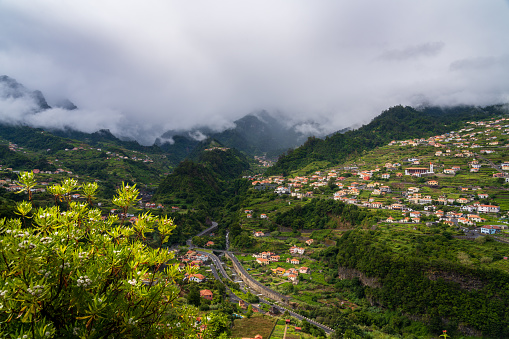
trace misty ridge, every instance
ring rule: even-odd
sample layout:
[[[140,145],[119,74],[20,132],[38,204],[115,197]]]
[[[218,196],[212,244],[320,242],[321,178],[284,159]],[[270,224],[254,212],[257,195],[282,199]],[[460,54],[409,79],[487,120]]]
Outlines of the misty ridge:
[[[49,104],[41,91],[28,89],[14,79],[4,75],[0,79],[0,123],[15,125],[21,125],[59,131],[92,133],[107,130],[121,140],[135,140],[144,145],[150,145],[154,144],[167,150],[184,138],[187,143],[194,145],[209,138],[215,139],[227,145],[234,145],[241,150],[251,154],[258,154],[277,150],[281,151],[301,145],[310,136],[322,137],[331,132],[325,126],[311,120],[296,122],[281,112],[271,113],[262,110],[248,114],[237,120],[230,122],[222,129],[211,127],[205,125],[187,129],[180,129],[161,131],[159,126],[150,126],[142,125],[118,111],[109,110],[95,111],[80,108],[68,99],[64,98],[54,103]]]
[[[193,122],[195,127],[168,129],[165,120],[151,122],[148,118],[143,121],[144,114],[135,115],[112,109],[94,110],[80,108],[67,98],[62,98],[49,103],[41,91],[29,89],[9,76],[3,75],[0,79],[0,123],[11,125],[21,125],[45,129],[61,136],[78,139],[83,138],[79,133],[93,134],[99,132],[102,137],[119,139],[123,141],[135,141],[144,146],[156,146],[167,152],[187,156],[199,144],[209,139],[216,140],[225,146],[235,148],[249,155],[265,155],[274,158],[288,150],[300,146],[311,136],[322,138],[357,128],[369,121],[363,121],[338,128],[331,122],[336,118],[325,119],[319,116],[314,120],[294,117],[282,111],[269,112],[265,110],[258,110],[233,121],[226,121],[221,125],[209,126],[205,123]],[[431,104],[420,104],[416,109],[427,107]]]

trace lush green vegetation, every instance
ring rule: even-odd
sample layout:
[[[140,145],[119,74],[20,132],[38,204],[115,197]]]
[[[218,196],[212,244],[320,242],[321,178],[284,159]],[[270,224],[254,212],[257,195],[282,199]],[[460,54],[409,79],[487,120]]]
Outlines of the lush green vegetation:
[[[7,168],[22,168],[26,169],[33,168],[37,168],[41,170],[48,171],[46,170],[52,171],[56,169],[54,165],[49,164],[47,160],[43,157],[39,157],[35,158],[26,156],[17,152],[12,151],[5,145],[0,145],[0,165]]]
[[[335,201],[330,199],[314,199],[303,206],[298,205],[288,211],[278,215],[276,218],[276,223],[284,226],[293,228],[294,230],[303,229],[314,229],[337,228],[341,225],[348,224],[354,226],[364,224],[366,225],[375,223],[378,221],[375,215],[368,210],[354,205],[347,205],[342,202]]]
[[[393,171],[403,171],[401,167],[374,171],[372,180],[391,187],[393,191],[375,196],[372,189],[362,189],[357,198],[363,203],[369,199],[386,205],[404,202],[409,187],[418,186],[422,195],[430,195],[434,200],[441,195],[453,200],[465,196],[486,204],[494,203],[506,211],[509,201],[502,178],[493,178],[494,169],[486,164],[489,159],[497,164],[506,161],[509,151],[500,146],[494,154],[484,154],[483,166],[477,174],[468,171],[473,156],[455,158],[455,140],[444,142],[453,151],[446,157],[434,156],[436,148],[426,142],[415,147],[401,144],[387,145],[393,139],[412,138],[439,134],[463,127],[476,133],[482,132],[484,148],[487,130],[503,145],[507,143],[504,127],[463,126],[463,121],[499,115],[499,106],[480,109],[468,107],[441,110],[429,108],[420,111],[407,107],[393,107],[359,130],[331,136],[325,140],[311,138],[305,145],[284,156],[271,173],[292,173],[292,177],[318,172],[328,173],[331,164],[342,164],[333,168],[338,175],[347,178],[317,188],[303,182],[299,192],[313,191],[312,196],[301,198],[275,194],[273,190],[256,190],[249,180],[238,178],[249,171],[251,164],[241,152],[223,147],[218,141],[190,142],[190,149],[141,146],[134,142],[121,142],[105,130],[92,135],[75,133],[55,135],[38,129],[18,128],[0,129],[3,144],[18,143],[15,147],[0,146],[0,162],[3,179],[13,179],[0,188],[0,218],[17,219],[18,205],[27,195],[7,191],[8,185],[16,183],[16,174],[4,168],[49,170],[64,168],[63,173],[40,173],[35,187],[47,191],[34,193],[32,203],[43,211],[55,205],[62,211],[72,211],[68,194],[55,195],[50,192],[54,182],[61,179],[76,180],[76,185],[99,180],[100,186],[90,204],[83,194],[77,201],[110,220],[120,217],[127,228],[137,228],[136,216],[141,222],[170,217],[177,226],[171,234],[162,237],[156,226],[140,235],[145,246],[155,248],[181,244],[191,237],[196,245],[203,246],[209,241],[216,243],[210,248],[224,249],[228,229],[231,248],[246,253],[270,251],[280,254],[283,261],[290,256],[287,249],[294,245],[306,247],[306,254],[300,257],[302,265],[311,268],[311,273],[299,275],[299,285],[290,284],[286,277],[276,276],[270,271],[276,264],[261,267],[250,257],[238,257],[259,281],[280,292],[290,295],[298,312],[336,329],[336,337],[379,337],[431,338],[445,329],[454,337],[468,333],[473,336],[508,337],[508,283],[509,261],[502,258],[508,255],[506,244],[484,236],[473,241],[454,239],[463,232],[440,223],[426,226],[424,222],[439,220],[435,215],[422,215],[420,224],[384,223],[386,217],[402,218],[400,210],[370,209],[332,200],[333,193],[360,180],[350,166],[363,171],[383,167],[385,163],[409,163],[406,159],[416,157],[423,163],[434,162],[437,172],[429,178],[397,177]],[[182,293],[187,297],[175,300],[182,305],[196,305],[204,314],[212,311],[229,315],[242,310],[225,302],[223,285],[208,281],[202,285],[183,285]],[[122,181],[137,185],[143,195],[143,204],[131,205],[123,216],[116,205],[106,199],[114,193]],[[211,224],[212,219],[220,224],[211,236],[193,237]],[[215,301],[209,302],[198,296],[201,288],[213,289]],[[484,225],[504,220],[502,214],[484,215]],[[460,165],[462,170],[455,175],[443,175],[441,171],[454,165]],[[23,218],[22,230],[39,225],[35,218]],[[436,206],[445,212],[458,210],[461,203],[454,202],[447,206]],[[253,295],[241,293],[238,287],[231,286],[239,296],[255,302]],[[427,179],[439,180],[439,187],[425,187]],[[176,166],[174,160],[184,155],[191,158]],[[278,178],[277,185],[288,185],[290,178]],[[156,202],[166,206],[146,207],[145,202]],[[92,237],[75,244],[85,248]],[[391,179],[381,179],[383,171],[391,172]],[[422,210],[422,205],[408,203],[409,208]],[[265,237],[253,237],[255,231],[264,231]],[[475,198],[480,192],[490,194],[482,199]],[[315,241],[310,247],[303,242],[310,238]],[[279,266],[286,268],[297,266],[283,262]],[[337,276],[346,269],[350,269],[348,276]],[[203,267],[199,272],[212,277]],[[237,135],[224,135],[234,141]],[[246,210],[253,210],[249,219]],[[146,218],[141,211],[150,211]],[[260,219],[262,213],[269,217]]]
[[[470,327],[490,337],[506,337],[509,333],[509,295],[508,290],[509,274],[500,270],[471,266],[468,260],[468,254],[455,252],[458,240],[450,239],[443,235],[425,236],[413,236],[410,243],[411,249],[406,253],[398,253],[389,241],[381,241],[382,233],[371,231],[351,231],[344,234],[335,247],[322,252],[320,256],[331,267],[345,267],[357,270],[367,277],[373,278],[376,282],[364,286],[359,296],[365,295],[371,303],[387,309],[408,314],[419,315],[427,325],[430,331],[438,333],[443,329],[448,329],[450,334],[457,333],[459,328]],[[491,260],[502,260],[498,253]]]
[[[154,217],[144,213],[131,228],[114,216],[103,221],[99,210],[89,208],[89,204],[73,202],[68,198],[65,209],[50,207],[34,209],[31,201],[24,201],[16,204],[16,213],[21,217],[0,221],[0,239],[1,243],[0,280],[1,289],[0,335],[37,338],[56,337],[80,337],[97,338],[122,333],[125,337],[174,335],[183,336],[196,332],[193,326],[196,311],[178,302],[180,289],[174,282],[183,278],[176,265],[170,265],[163,270],[165,264],[173,258],[173,254],[165,250],[156,250],[144,245],[145,234],[157,228],[161,240],[158,247],[165,241],[175,227],[171,219]],[[138,189],[126,185],[119,189],[113,203],[125,211],[137,201]],[[96,185],[78,185],[76,180],[67,180],[60,186],[64,192],[73,192],[79,188],[93,196]],[[25,191],[29,191],[35,182],[33,174],[23,172],[19,177]]]
[[[24,126],[16,126],[0,123],[0,136],[20,146],[40,150],[44,150],[50,153],[67,148],[72,144],[70,140],[58,137],[41,129],[37,129]]]
[[[459,128],[466,121],[470,120],[490,118],[502,114],[502,106],[489,106],[484,108],[472,107],[436,108],[438,107],[425,108],[419,111],[411,107],[395,106],[383,112],[369,123],[356,130],[350,131],[343,134],[337,133],[323,140],[311,136],[304,145],[288,152],[280,157],[277,163],[267,171],[267,174],[281,174],[285,175],[305,167],[309,164],[318,161],[325,161],[331,164],[337,164],[350,158],[355,158],[364,152],[386,144],[392,140],[398,140],[410,138],[417,138],[440,134]]]

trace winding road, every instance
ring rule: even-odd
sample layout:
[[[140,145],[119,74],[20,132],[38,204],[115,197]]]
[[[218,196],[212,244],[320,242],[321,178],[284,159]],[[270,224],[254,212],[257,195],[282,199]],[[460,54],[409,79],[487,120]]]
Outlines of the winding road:
[[[275,305],[269,301],[259,296],[260,303],[266,304],[270,306],[275,306],[282,314],[286,311],[293,317],[299,320],[305,320],[314,325],[324,330],[327,335],[335,331],[333,329],[317,322],[312,319],[308,318],[296,313],[292,310],[280,305]],[[233,281],[228,275],[223,266],[222,262],[216,255],[196,249],[197,252],[204,255],[207,255],[211,260],[214,265],[212,270],[215,278],[222,281],[218,274],[217,269],[224,278]],[[235,260],[239,267],[243,270],[243,274],[249,279],[254,282],[265,290],[271,293],[281,295],[281,297],[285,299],[290,299],[287,297],[282,295],[277,292],[272,290],[258,282],[248,274],[232,252],[228,252],[229,256]],[[238,298],[226,285],[226,287],[231,299],[237,301],[242,299]],[[258,305],[251,304],[253,308],[257,309],[261,314],[265,313]],[[243,292],[247,292],[244,288]],[[244,300],[248,305],[249,303]]]
[[[218,227],[218,223],[216,222],[212,222],[212,226],[211,226],[208,228],[197,234],[196,236],[202,236],[208,233],[214,229]],[[195,247],[194,246],[192,243],[192,238],[191,238],[186,241],[186,245],[190,247],[191,248]]]

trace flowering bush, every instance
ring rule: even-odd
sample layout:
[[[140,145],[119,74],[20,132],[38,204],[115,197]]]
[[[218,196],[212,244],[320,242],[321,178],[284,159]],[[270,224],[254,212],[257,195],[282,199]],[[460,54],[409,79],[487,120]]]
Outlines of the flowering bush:
[[[87,202],[74,202],[70,200],[62,207],[33,208],[31,201],[19,203],[16,209],[21,218],[0,220],[0,338],[110,338],[162,338],[194,336],[200,328],[195,328],[196,309],[179,301],[180,288],[177,283],[184,277],[177,265],[168,263],[174,257],[172,252],[161,248],[153,249],[144,244],[145,233],[157,230],[163,244],[175,227],[172,220],[165,217],[156,218],[148,213],[140,215],[135,223],[126,225],[115,216],[102,218],[100,210],[91,208],[91,190],[87,183]],[[135,186],[122,185],[113,202],[125,211],[137,201],[138,191]],[[28,183],[27,192],[33,185],[33,173],[22,173],[19,181]],[[72,182],[72,186],[77,189],[77,183]]]

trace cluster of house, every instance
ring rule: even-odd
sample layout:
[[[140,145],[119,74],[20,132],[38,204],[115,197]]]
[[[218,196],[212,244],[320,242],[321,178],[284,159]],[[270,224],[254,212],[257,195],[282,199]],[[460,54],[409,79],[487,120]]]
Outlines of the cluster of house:
[[[432,162],[425,168],[417,157],[404,160],[412,165],[401,171],[401,163],[386,163],[383,167],[385,174],[380,167],[368,170],[361,170],[356,166],[346,166],[341,169],[357,176],[362,182],[353,182],[347,185],[341,182],[347,178],[338,176],[338,172],[341,168],[328,170],[324,172],[318,171],[308,176],[299,176],[292,178],[285,178],[281,176],[274,176],[263,179],[259,177],[252,184],[256,186],[263,185],[276,185],[265,187],[274,189],[275,194],[288,194],[299,198],[308,197],[313,197],[313,191],[306,191],[307,187],[314,188],[327,185],[329,181],[333,180],[339,190],[334,193],[333,198],[342,202],[372,208],[401,210],[403,213],[412,211],[399,201],[390,205],[376,200],[375,196],[383,196],[392,192],[392,188],[388,185],[384,185],[377,182],[362,183],[372,179],[375,174],[384,179],[389,179],[393,175],[401,178],[405,176],[423,177],[436,174],[437,169]],[[484,145],[481,140],[486,140],[486,147],[501,147],[492,133],[497,130],[507,134],[509,125],[504,118],[490,121],[469,122],[473,127],[450,132],[425,139],[417,139],[398,141],[393,141],[388,145],[411,146],[426,145],[443,149],[435,151],[436,157],[452,156],[461,158],[474,157],[475,153],[466,148],[480,144]],[[402,193],[407,202],[416,205],[424,205],[424,210],[428,209],[431,204],[444,205],[460,205],[462,211],[472,213],[500,213],[500,206],[483,204],[475,202],[472,196],[466,196],[451,198],[443,196],[433,198],[429,195],[418,194],[419,187],[413,187]],[[463,169],[456,165],[439,170],[448,175],[454,175]],[[474,158],[468,165],[472,173],[478,172],[482,165]],[[362,201],[358,200],[361,190],[371,190],[369,201]],[[439,180],[432,179],[425,182],[428,187],[439,187]],[[509,183],[509,176],[506,172],[494,173],[492,177],[502,177]],[[420,216],[411,216],[402,222],[420,222]],[[503,162],[499,165],[501,170],[509,170],[509,162]],[[458,222],[467,224],[472,221],[458,218]],[[474,131],[474,127],[484,127],[483,131]],[[246,210],[247,217],[252,218],[252,211]],[[468,188],[458,188],[463,192],[468,191]],[[259,218],[268,218],[264,213]],[[487,199],[480,194],[479,199]],[[254,236],[262,236],[260,231]],[[450,150],[457,147],[458,151]],[[492,151],[492,148],[488,148],[487,151]]]
[[[293,268],[285,269],[281,267],[278,267],[274,269],[271,269],[273,273],[279,276],[285,277],[290,281],[295,284],[297,284],[299,280],[298,275],[299,273],[304,274],[310,274],[310,269],[307,267],[301,266],[303,267],[297,268],[299,269]]]
[[[68,170],[65,170],[61,168],[56,169],[58,170],[52,171],[45,171],[37,169],[32,169],[31,171],[35,174],[60,174],[62,173],[73,174],[73,172]],[[0,170],[4,169],[3,170],[15,173],[19,173],[22,171],[18,170],[13,170],[13,168],[2,168],[1,164],[0,166]]]
[[[117,215],[121,218],[130,218],[130,221],[134,223],[137,219],[138,218],[133,215],[135,214],[129,213],[125,213],[125,214],[119,209],[111,209],[110,212],[111,215]],[[103,218],[105,218],[104,215]]]
[[[450,211],[445,213],[441,210],[435,211],[434,215],[438,217],[439,221],[443,222],[447,224],[454,225],[462,224],[468,226],[474,226],[478,223],[487,221],[486,219],[474,214]],[[401,219],[402,220],[397,220],[391,216],[384,221],[392,223],[398,222],[399,223],[409,223],[407,222],[419,223],[421,216],[421,212],[417,211],[410,211],[409,216]],[[474,209],[469,212],[477,211],[483,213],[498,213],[500,210],[499,206],[489,205],[483,205],[479,204],[477,205],[473,205]],[[429,211],[433,210],[433,212],[436,208],[436,206],[426,206],[425,210]],[[401,210],[406,211],[402,207]],[[470,206],[463,206],[468,208]]]
[[[212,148],[208,148],[203,151],[212,151],[216,150],[225,152],[230,149],[226,147],[210,147]]]
[[[164,209],[165,207],[165,206],[159,203],[149,202],[140,201],[139,204],[140,208],[151,209]],[[180,211],[180,207],[176,206],[172,206],[171,209],[172,212],[176,212]]]
[[[188,250],[184,255],[179,258],[180,263],[179,264],[179,270],[183,270],[187,266],[195,267],[199,267],[203,266],[205,262],[209,259],[207,255],[198,253],[198,252],[192,250]],[[195,273],[188,276],[186,275],[185,279],[189,279],[189,281],[193,281],[199,283],[203,282],[206,279],[205,276],[199,273]]]
[[[147,202],[143,204],[142,202],[139,203],[145,208],[155,209],[154,208],[162,209],[165,207],[161,204],[157,204],[152,202]]]
[[[420,187],[409,187],[406,192],[401,193],[408,202],[417,205],[442,204],[442,205],[455,204],[460,204],[463,211],[483,213],[500,213],[500,206],[482,204],[474,201],[472,197],[449,198],[442,196],[434,199],[429,195],[423,195],[419,193]],[[377,196],[392,192],[390,186],[383,186],[377,182],[367,184],[367,185],[354,182],[348,188],[348,190],[341,190],[334,193],[334,199],[349,203],[358,204],[370,208],[400,210],[403,212],[409,212],[411,209],[400,203],[395,203],[388,205],[371,198],[367,201],[358,201],[355,197],[360,194],[360,190],[365,189],[371,189],[371,196]],[[429,180],[426,185],[434,187],[439,185],[438,180]],[[477,193],[478,199],[485,199],[489,196],[484,193]],[[458,188],[464,193],[470,189],[465,187]],[[425,206],[424,209],[427,210],[430,208],[434,210],[436,206]],[[354,195],[354,197],[348,197],[347,195]],[[472,202],[469,206],[467,204]]]
[[[246,216],[246,217],[250,219],[251,218],[253,218],[253,210],[245,210]],[[268,218],[267,214],[260,214],[260,218],[263,219],[268,219]],[[254,236],[264,236],[262,235],[264,235],[263,232],[261,235],[259,234]]]
[[[10,151],[12,151],[16,152],[22,150],[23,148],[18,146],[17,144],[10,142],[9,141],[8,147]]]
[[[111,159],[120,160],[126,160],[141,161],[145,163],[153,163],[153,160],[148,157],[147,155],[143,154],[139,157],[135,155],[133,155],[130,157],[124,155],[109,151],[105,151],[106,155],[108,155],[107,160]],[[63,150],[68,152],[71,151],[90,150],[94,150],[99,152],[103,152],[101,148],[97,148],[97,149],[90,147],[78,146],[80,147],[75,147],[71,149],[67,148]],[[134,153],[139,153],[136,151],[131,151]]]
[[[468,157],[475,157],[475,152],[460,148],[480,148],[482,142],[485,147],[498,147],[500,144],[496,136],[490,135],[496,130],[501,131],[503,135],[509,132],[508,124],[503,125],[506,119],[499,119],[490,121],[469,122],[468,123],[484,130],[474,132],[474,128],[466,128],[462,129],[457,132],[453,131],[425,139],[416,139],[397,141],[390,141],[389,146],[397,145],[398,146],[410,146],[427,145],[439,148],[447,148],[443,151],[436,151],[434,156],[439,157],[452,156],[461,158]],[[423,168],[410,168],[406,170],[406,174],[419,176],[426,170]],[[476,159],[469,163],[470,168],[470,172],[474,173],[478,172],[481,166]],[[443,170],[444,174],[454,175],[460,168],[448,168]],[[488,148],[478,151],[482,154],[491,154],[497,151],[492,148]],[[501,163],[502,170],[509,170],[509,163]],[[496,175],[502,177],[508,177],[503,172]],[[455,153],[451,148],[457,148]],[[428,170],[428,174],[432,172]],[[506,181],[509,182],[509,177]]]
[[[146,155],[142,154],[141,158],[134,155],[130,157],[120,154],[108,151],[105,153],[108,155],[107,159],[124,160],[142,161],[142,162],[147,163],[153,163],[153,160],[151,159]],[[98,151],[102,151],[99,147]],[[133,151],[134,153],[138,153],[137,151]]]
[[[4,179],[0,179],[0,186],[4,187],[7,191],[14,192],[19,191],[23,189],[23,186],[19,185],[18,184],[18,183],[9,178],[2,178]],[[42,188],[38,187],[40,188],[33,188],[32,187],[31,192],[36,193],[41,193],[46,192],[46,188]],[[49,182],[41,182],[40,185],[47,186]],[[6,169],[12,171],[11,167]],[[14,171],[18,173],[20,172],[18,171]],[[0,168],[1,170],[1,165]]]
[[[302,267],[298,270],[293,268],[286,270],[280,267],[276,268],[277,269],[272,269],[273,272],[286,277],[292,282],[297,283],[298,281],[298,273],[302,273],[309,274],[310,272],[308,267]],[[272,262],[278,262],[281,258],[280,256],[272,252],[260,252],[262,253],[253,254],[253,256],[260,265],[268,265]],[[290,254],[304,254],[305,250],[303,247],[292,246],[289,250]],[[295,265],[300,265],[300,259],[296,258],[287,258],[285,262]],[[312,238],[307,241],[308,245],[314,242]]]
[[[496,146],[499,144],[496,140],[496,136],[488,137],[495,129],[503,132],[502,134],[509,132],[509,125],[505,123],[509,120],[505,119],[496,119],[498,120],[487,121],[469,122],[467,123],[483,130],[474,132],[474,128],[465,128],[461,129],[457,132],[453,131],[440,135],[430,137],[426,139],[420,138],[390,142],[388,146],[412,146],[427,145],[437,147],[445,147],[454,146],[460,148],[462,147],[477,148],[481,147],[478,142],[481,137],[486,146]]]
[[[280,260],[280,256],[272,252],[260,252],[262,253],[254,254],[253,253],[253,257],[257,259],[256,261],[261,265],[267,265],[271,263],[272,262],[277,262]]]
[[[475,214],[466,214],[459,212],[450,211],[445,213],[441,210],[435,211],[434,215],[438,217],[440,221],[450,225],[455,225],[461,224],[469,226],[475,226],[476,223],[480,222],[484,222],[487,220]],[[392,223],[398,222],[399,223],[409,223],[407,222],[420,223],[421,212],[417,211],[412,211],[409,213],[410,217],[406,217],[401,219],[402,220],[397,220],[391,216],[384,221]]]
[[[254,156],[255,160],[256,160],[264,167],[268,167],[272,166],[273,162],[267,159],[263,156]]]

